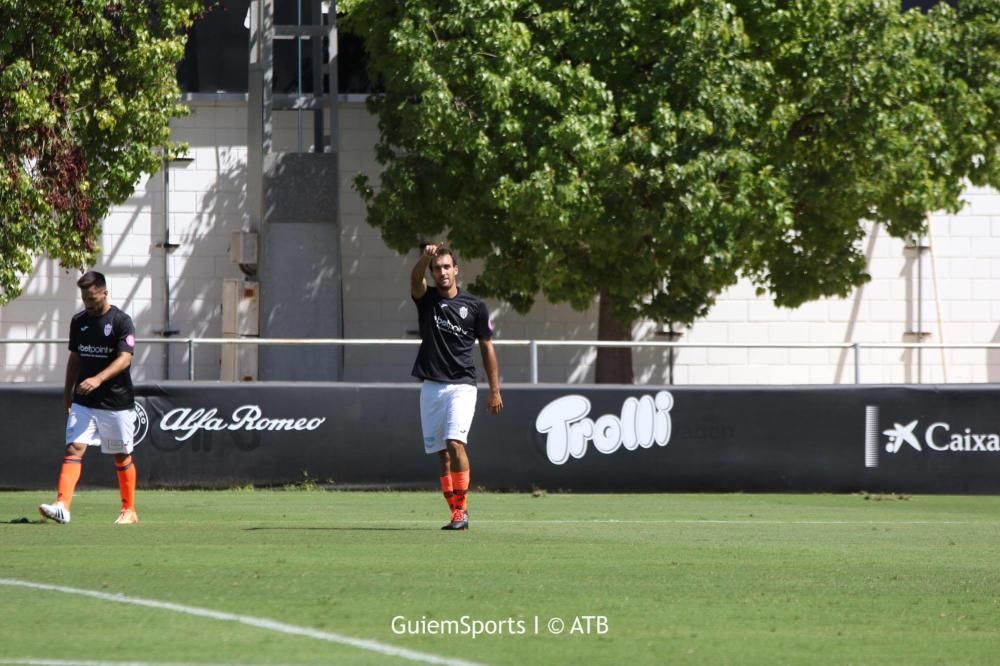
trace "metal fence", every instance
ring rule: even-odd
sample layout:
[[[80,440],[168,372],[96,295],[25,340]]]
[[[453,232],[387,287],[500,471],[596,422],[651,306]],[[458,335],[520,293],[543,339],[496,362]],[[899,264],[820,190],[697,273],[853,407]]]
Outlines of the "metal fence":
[[[713,343],[654,341],[540,340],[494,340],[494,346],[526,348],[529,356],[529,381],[533,384],[539,383],[539,356],[544,348],[624,348],[641,349],[654,348],[677,349],[769,349],[780,350],[803,349],[846,350],[851,351],[853,362],[854,384],[860,384],[862,380],[862,351],[880,349],[906,349],[922,351],[960,349],[983,350],[1000,350],[1000,343],[845,343]],[[185,345],[187,352],[187,380],[195,381],[195,352],[200,345],[306,346],[374,347],[387,346],[417,346],[421,342],[416,339],[355,339],[337,338],[315,339],[280,338],[203,338],[139,338],[136,342],[144,344]],[[0,344],[68,344],[68,338],[50,338],[18,339],[2,338]]]

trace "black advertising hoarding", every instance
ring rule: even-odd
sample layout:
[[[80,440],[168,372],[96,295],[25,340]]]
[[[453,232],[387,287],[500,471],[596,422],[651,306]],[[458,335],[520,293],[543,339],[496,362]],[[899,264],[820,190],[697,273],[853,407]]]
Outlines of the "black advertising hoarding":
[[[1000,493],[1000,414],[994,409],[1000,390],[993,385],[901,386],[685,387],[511,385],[504,388],[505,412],[496,418],[486,414],[486,392],[482,389],[469,444],[475,485],[493,489],[533,489],[588,491],[738,491],[974,493]],[[349,487],[436,487],[437,459],[422,452],[418,384],[270,383],[245,384],[166,382],[137,386],[136,458],[142,487],[228,487],[248,484],[277,485],[307,480]],[[53,488],[62,456],[65,419],[61,412],[61,385],[13,385],[0,386],[0,418],[8,430],[0,447],[0,488]],[[94,448],[85,459],[83,485],[116,486],[113,465]]]

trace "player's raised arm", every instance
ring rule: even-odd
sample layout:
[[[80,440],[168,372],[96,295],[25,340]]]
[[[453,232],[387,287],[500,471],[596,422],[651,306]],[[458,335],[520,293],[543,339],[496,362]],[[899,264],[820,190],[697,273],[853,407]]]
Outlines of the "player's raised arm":
[[[421,255],[411,272],[411,295],[414,300],[418,300],[423,297],[427,290],[427,283],[426,278],[427,270],[433,258],[438,245],[433,243],[429,243],[424,247]]]

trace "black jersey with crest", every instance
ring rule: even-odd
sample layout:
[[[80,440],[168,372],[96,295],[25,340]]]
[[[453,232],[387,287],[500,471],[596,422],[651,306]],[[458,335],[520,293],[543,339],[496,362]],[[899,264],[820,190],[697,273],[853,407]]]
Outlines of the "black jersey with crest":
[[[419,379],[444,383],[475,384],[476,378],[472,350],[476,340],[488,340],[492,338],[492,324],[487,307],[481,299],[461,290],[452,298],[444,297],[436,288],[429,288],[420,299],[414,299],[418,312],[420,334],[422,342],[411,374]]]
[[[82,381],[97,374],[110,365],[121,352],[135,353],[135,330],[131,317],[113,305],[104,315],[96,316],[90,314],[85,310],[76,314],[71,321],[69,351],[78,353],[80,362],[76,386]],[[134,408],[134,390],[129,369],[126,369],[103,383],[97,389],[86,395],[80,394],[74,389],[73,402],[92,408],[119,411]]]

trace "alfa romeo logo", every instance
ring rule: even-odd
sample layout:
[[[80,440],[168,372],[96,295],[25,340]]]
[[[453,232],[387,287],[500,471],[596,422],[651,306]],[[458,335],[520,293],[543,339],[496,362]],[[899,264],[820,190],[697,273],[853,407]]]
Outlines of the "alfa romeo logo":
[[[133,424],[134,428],[134,434],[133,438],[134,446],[138,444],[145,438],[148,433],[149,425],[149,421],[147,413],[141,404],[136,402],[134,407],[135,417]]]

